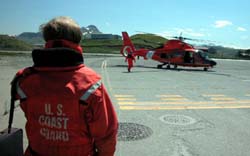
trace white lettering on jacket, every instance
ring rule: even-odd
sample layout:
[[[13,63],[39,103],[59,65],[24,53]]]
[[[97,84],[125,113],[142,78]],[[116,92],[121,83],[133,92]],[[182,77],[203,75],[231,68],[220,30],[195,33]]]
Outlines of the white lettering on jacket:
[[[67,129],[67,124],[69,119],[66,117],[59,117],[49,116],[41,115],[38,120],[40,125],[42,126],[46,126],[47,127],[60,129],[64,128],[62,129]]]
[[[51,105],[52,104],[45,104],[44,114],[41,114],[38,119],[38,122],[41,128],[40,129],[40,135],[43,136],[46,140],[57,141],[65,141],[63,142],[69,141],[68,127],[68,123],[69,119],[65,113],[63,111],[63,105],[61,104],[57,104],[56,107],[56,112],[52,112]]]

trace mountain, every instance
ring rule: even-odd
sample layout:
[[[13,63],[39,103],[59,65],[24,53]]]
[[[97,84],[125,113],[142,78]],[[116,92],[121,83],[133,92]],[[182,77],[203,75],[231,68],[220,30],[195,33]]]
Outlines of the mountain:
[[[24,32],[22,33],[16,37],[18,39],[26,42],[30,44],[43,44],[44,42],[42,35],[42,33],[40,32],[35,33],[33,32]]]
[[[87,34],[102,34],[102,32],[100,32],[98,28],[94,25],[90,25],[86,27],[82,27],[81,30],[84,35]]]
[[[16,37],[18,39],[22,41],[24,41],[30,44],[44,44],[44,42],[43,37],[41,32],[24,32],[22,33]],[[81,32],[82,30],[83,35],[88,34],[102,34],[102,32],[100,32],[98,28],[94,25],[90,25],[86,27],[81,27]]]

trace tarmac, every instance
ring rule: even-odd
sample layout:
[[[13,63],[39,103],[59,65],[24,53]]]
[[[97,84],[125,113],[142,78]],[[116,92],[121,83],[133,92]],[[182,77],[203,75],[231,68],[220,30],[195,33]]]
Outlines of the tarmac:
[[[102,81],[105,85],[115,106],[119,121],[119,130],[116,156],[125,156],[129,155],[136,156],[211,156],[217,155],[224,156],[232,155],[237,156],[249,155],[250,151],[250,79],[250,61],[240,60],[214,60],[218,63],[216,67],[204,72],[202,68],[195,68],[179,67],[176,69],[157,69],[157,62],[149,61],[141,59],[136,61],[135,66],[129,74],[127,71],[127,66],[122,57],[114,57],[102,55],[96,56],[90,56],[86,55],[85,64],[91,67],[102,76]],[[32,61],[29,55],[22,55],[14,56],[0,55],[0,66],[1,70],[0,81],[0,130],[7,128],[10,93],[10,82],[18,69],[32,65]],[[25,118],[17,103],[14,119],[14,127],[24,128],[25,124]],[[27,142],[26,135],[24,135],[24,147],[27,147]]]

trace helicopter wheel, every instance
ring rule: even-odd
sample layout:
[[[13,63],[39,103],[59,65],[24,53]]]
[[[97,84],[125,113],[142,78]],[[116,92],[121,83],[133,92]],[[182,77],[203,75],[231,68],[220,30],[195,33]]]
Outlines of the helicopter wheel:
[[[168,64],[166,68],[169,69],[170,69],[170,65]]]
[[[205,66],[204,71],[207,71],[209,69],[206,67]]]
[[[162,65],[157,65],[157,68],[160,69],[162,68]]]

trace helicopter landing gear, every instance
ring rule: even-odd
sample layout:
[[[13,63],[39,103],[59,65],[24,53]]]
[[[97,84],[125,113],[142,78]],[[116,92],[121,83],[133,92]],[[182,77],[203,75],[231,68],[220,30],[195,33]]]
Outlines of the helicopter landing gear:
[[[162,69],[162,66],[166,65],[166,63],[162,63],[164,64],[157,65],[158,70],[159,69]]]
[[[205,66],[203,70],[205,71],[208,71],[208,68],[206,67]]]
[[[177,65],[175,63],[174,68],[175,69],[177,69]]]
[[[166,68],[169,69],[171,68],[169,63]]]
[[[163,65],[157,65],[158,70],[159,69],[163,69],[162,68]]]

